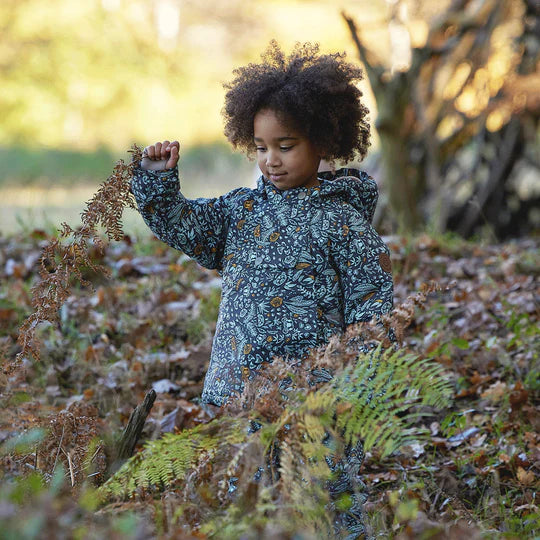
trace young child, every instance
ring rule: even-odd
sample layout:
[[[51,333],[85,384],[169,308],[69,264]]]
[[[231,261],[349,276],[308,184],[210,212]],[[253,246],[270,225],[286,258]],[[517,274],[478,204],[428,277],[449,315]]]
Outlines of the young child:
[[[256,189],[238,188],[218,198],[187,200],[180,191],[177,167],[179,142],[159,142],[146,148],[140,168],[136,170],[131,186],[142,217],[155,234],[167,244],[186,253],[204,267],[219,270],[223,279],[221,302],[211,357],[201,400],[219,406],[242,389],[243,376],[253,376],[263,362],[270,362],[274,356],[299,358],[351,324],[372,319],[392,310],[393,285],[388,250],[371,223],[377,199],[377,184],[366,173],[353,169],[318,172],[321,162],[350,161],[354,156],[364,158],[369,144],[368,112],[360,100],[362,93],[354,84],[363,77],[359,68],[345,61],[342,54],[320,55],[317,45],[298,46],[287,58],[274,41],[258,63],[234,70],[235,79],[228,85],[224,110],[225,134],[234,147],[255,155],[261,172]]]
[[[233,146],[256,156],[261,173],[256,189],[238,188],[218,198],[187,200],[179,190],[177,166],[179,143],[166,141],[147,147],[140,168],[136,170],[131,187],[144,220],[159,238],[171,246],[181,250],[207,268],[218,269],[223,279],[221,302],[208,372],[205,379],[202,401],[220,406],[242,389],[244,377],[254,377],[263,362],[271,362],[274,356],[298,359],[353,323],[368,321],[392,310],[393,287],[389,251],[371,224],[377,198],[377,184],[366,173],[353,169],[318,171],[322,163],[364,158],[369,144],[369,126],[356,82],[363,76],[360,69],[345,61],[342,54],[319,55],[318,46],[298,46],[288,58],[273,41],[260,62],[238,69],[228,88],[224,110],[226,135]],[[336,511],[335,532],[353,539],[365,533],[358,473],[363,457],[362,444],[346,449],[344,460],[327,460],[337,479],[327,486],[334,501],[343,493],[350,493],[351,507],[346,511]]]

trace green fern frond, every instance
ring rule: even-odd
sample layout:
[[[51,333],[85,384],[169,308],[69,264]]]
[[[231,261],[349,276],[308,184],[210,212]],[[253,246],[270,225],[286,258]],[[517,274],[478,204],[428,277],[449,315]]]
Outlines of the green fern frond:
[[[352,370],[345,370],[333,379],[330,389],[325,391],[335,393],[339,402],[346,403],[350,406],[337,408],[337,427],[342,429],[347,444],[354,444],[361,439],[366,450],[376,447],[386,456],[407,442],[422,438],[426,433],[425,429],[413,426],[417,419],[426,413],[417,412],[423,407],[441,407],[449,404],[452,390],[442,367],[429,359],[421,359],[402,350],[383,352],[380,347],[365,355],[361,355],[357,364]]]
[[[292,530],[302,530],[310,537],[330,537],[332,532],[332,524],[330,515],[327,511],[329,500],[329,495],[323,480],[329,476],[329,470],[324,461],[310,459],[300,450],[303,445],[299,445],[292,441],[284,441],[281,446],[280,467],[280,488],[283,502],[280,511],[279,518],[282,524],[289,524]]]
[[[198,460],[203,452],[214,452],[218,449],[242,441],[246,435],[247,420],[222,417],[211,422],[177,434],[168,433],[158,440],[148,442],[142,451],[131,458],[100,488],[101,496],[106,499],[130,497],[140,488],[155,490],[163,489],[184,478],[186,474]]]

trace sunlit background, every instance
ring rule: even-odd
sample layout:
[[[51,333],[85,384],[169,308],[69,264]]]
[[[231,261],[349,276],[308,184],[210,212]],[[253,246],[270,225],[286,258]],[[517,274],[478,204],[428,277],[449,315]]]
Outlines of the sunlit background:
[[[373,55],[388,68],[388,76],[409,68],[412,47],[422,46],[428,35],[428,24],[447,6],[448,1],[351,0],[347,1],[235,0],[84,0],[2,0],[0,7],[0,151],[2,198],[0,205],[0,226],[3,232],[16,228],[59,224],[63,219],[74,219],[97,185],[106,178],[117,158],[127,158],[126,150],[135,142],[143,146],[166,138],[180,140],[185,194],[189,196],[207,196],[225,192],[239,185],[250,185],[256,173],[253,164],[241,156],[231,155],[222,132],[223,82],[230,80],[234,68],[256,60],[273,37],[288,51],[296,42],[319,42],[323,51],[346,51],[350,59],[358,62],[357,51],[341,15],[343,10],[357,20],[362,37]],[[493,34],[493,50],[485,69],[476,73],[473,82],[462,88],[471,67],[465,57],[450,78],[437,80],[445,99],[455,99],[460,114],[477,115],[502,85],[516,54],[508,38],[522,31],[517,17]],[[511,107],[495,109],[488,119],[488,128],[495,130],[509,118]],[[439,137],[445,137],[458,127],[462,116],[448,117],[439,127]],[[374,122],[377,112],[374,98],[367,80],[360,83]],[[137,215],[129,217],[129,227],[143,224]],[[377,152],[378,139],[375,132],[371,152]]]
[[[393,34],[379,24],[385,20],[386,2],[316,2],[215,0],[207,2],[182,0],[91,0],[83,2],[64,0],[9,0],[2,5],[2,63],[5,67],[2,94],[3,108],[9,113],[3,118],[0,144],[20,143],[91,150],[102,144],[121,151],[135,140],[141,142],[162,137],[180,137],[186,146],[221,139],[221,110],[224,92],[221,84],[230,79],[233,68],[256,60],[271,38],[275,38],[287,49],[297,41],[318,41],[324,50],[346,50],[355,58],[354,48],[340,14],[340,7],[360,17],[365,26],[366,37],[375,44],[379,54],[392,58],[396,66],[407,61],[406,49],[400,41],[409,38],[396,29],[393,48],[390,38]]]

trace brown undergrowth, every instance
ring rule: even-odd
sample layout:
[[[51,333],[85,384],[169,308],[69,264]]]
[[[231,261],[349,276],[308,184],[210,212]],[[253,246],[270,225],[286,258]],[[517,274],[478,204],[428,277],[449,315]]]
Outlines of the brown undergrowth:
[[[130,151],[132,155],[132,161],[127,165],[122,159],[117,162],[112,173],[88,203],[81,216],[82,225],[75,229],[64,222],[58,236],[45,245],[40,259],[39,280],[32,288],[32,305],[33,311],[20,327],[18,342],[21,347],[17,360],[30,356],[37,360],[39,356],[40,346],[36,338],[36,329],[39,324],[46,321],[53,323],[57,321],[60,308],[72,292],[73,280],[78,280],[83,286],[91,283],[82,274],[86,270],[107,275],[111,274],[108,268],[96,262],[96,256],[103,255],[107,241],[113,240],[120,241],[124,236],[121,219],[125,208],[135,208],[134,200],[130,190],[130,182],[135,164],[141,160],[142,149],[134,145]],[[18,364],[4,366],[4,372],[9,372]],[[105,239],[100,228],[105,232]]]
[[[127,184],[131,166],[120,163],[90,204],[81,229],[62,228],[66,235],[51,241],[37,270],[31,267],[10,274],[0,266],[9,288],[0,298],[0,317],[11,329],[23,312],[42,302],[44,307],[27,319],[19,359],[39,356],[41,339],[42,362],[27,362],[18,376],[6,369],[0,387],[4,415],[0,424],[2,459],[0,501],[10,501],[3,509],[7,530],[18,532],[33,503],[46,515],[46,530],[73,531],[87,521],[129,510],[148,511],[147,536],[185,535],[188,529],[201,536],[207,512],[231,509],[212,525],[215,530],[243,523],[265,537],[286,532],[264,518],[280,504],[292,514],[306,493],[289,491],[292,478],[281,477],[276,498],[271,484],[250,482],[273,440],[281,446],[285,471],[294,471],[305,441],[307,423],[326,413],[323,399],[305,416],[305,409],[287,414],[291,392],[298,398],[324,389],[325,383],[313,384],[312,369],[352,368],[358,358],[356,345],[360,336],[365,343],[384,344],[387,332],[378,325],[361,325],[296,367],[278,360],[247,382],[240,400],[219,412],[238,421],[212,425],[212,413],[191,400],[199,394],[207,362],[211,325],[219,295],[205,292],[216,277],[153,240],[139,247],[122,238],[120,211],[132,203]],[[454,389],[454,407],[432,418],[419,416],[417,425],[430,433],[427,441],[412,442],[385,459],[376,447],[369,452],[361,476],[372,489],[366,507],[375,528],[387,537],[414,538],[433,532],[455,538],[493,530],[507,538],[525,537],[534,530],[538,512],[534,491],[538,466],[538,380],[533,367],[539,356],[533,345],[538,335],[537,286],[534,281],[538,249],[534,241],[494,246],[472,245],[425,237],[414,239],[394,238],[389,241],[395,267],[396,308],[385,324],[391,326],[404,348],[420,360],[430,358],[448,370]],[[163,383],[143,437],[147,446],[134,457],[141,462],[150,457],[149,448],[181,440],[182,432],[208,444],[184,479],[167,487],[162,481],[136,486],[135,498],[109,505],[96,514],[96,503],[71,502],[72,489],[84,495],[85,485],[105,481],[107,460],[103,441],[106,430],[118,431],[151,384]],[[9,241],[0,239],[0,254],[15,267],[36,249],[36,241],[19,250]],[[16,350],[14,329],[1,335],[0,353],[12,368]],[[101,283],[97,291],[77,286],[77,282],[91,281],[87,272],[106,271],[113,269],[112,280]],[[245,426],[254,417],[265,425],[259,438],[239,438],[237,426]],[[19,493],[32,493],[33,479],[38,478],[48,497],[26,504]],[[47,430],[21,450],[9,442],[44,426]],[[227,451],[216,453],[209,441],[217,436],[229,437]],[[39,325],[41,321],[55,322],[61,304],[70,324]],[[68,490],[54,493],[54,478],[60,471]],[[257,521],[250,521],[249,513],[255,500],[262,512]],[[193,446],[186,444],[177,456],[186,461]],[[35,283],[32,306],[25,290]],[[274,381],[290,379],[292,384],[279,387]],[[348,404],[334,408],[339,414],[347,413]],[[100,531],[112,531],[110,524],[101,522]],[[98,227],[106,229],[106,239],[99,239]]]

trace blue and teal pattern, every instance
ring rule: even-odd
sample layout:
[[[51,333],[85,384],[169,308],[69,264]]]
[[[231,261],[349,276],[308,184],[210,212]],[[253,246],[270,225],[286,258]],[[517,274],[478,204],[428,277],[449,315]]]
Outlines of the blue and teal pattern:
[[[388,248],[371,224],[378,194],[376,182],[364,172],[353,169],[341,169],[334,173],[319,173],[320,185],[312,188],[297,188],[281,191],[261,175],[255,189],[238,188],[218,198],[187,200],[180,191],[177,168],[161,171],[148,171],[137,168],[131,185],[142,217],[158,238],[193,258],[206,268],[217,269],[223,277],[222,296],[208,372],[206,376],[202,398],[205,402],[221,405],[232,395],[241,391],[244,378],[254,376],[262,362],[271,361],[274,356],[301,358],[309,349],[327,342],[332,334],[343,331],[347,325],[372,319],[392,309],[393,286]]]

